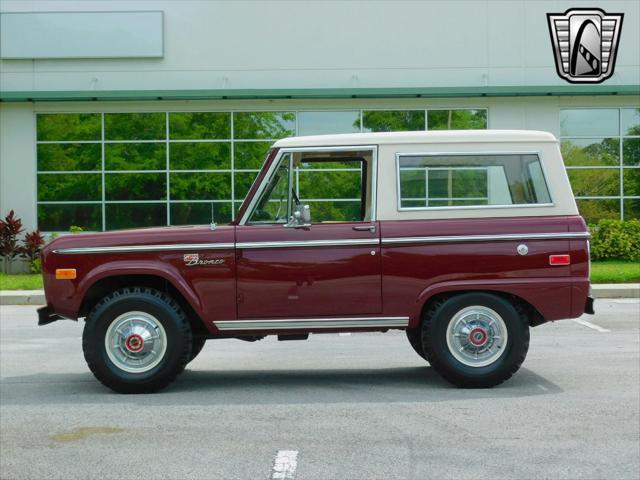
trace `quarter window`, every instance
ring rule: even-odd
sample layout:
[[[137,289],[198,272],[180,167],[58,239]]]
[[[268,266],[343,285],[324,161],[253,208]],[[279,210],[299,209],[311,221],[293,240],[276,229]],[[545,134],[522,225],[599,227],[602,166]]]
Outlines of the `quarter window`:
[[[466,207],[541,204],[549,204],[551,200],[538,156],[534,154],[478,155],[400,155],[398,161],[398,178],[400,197],[400,208]]]

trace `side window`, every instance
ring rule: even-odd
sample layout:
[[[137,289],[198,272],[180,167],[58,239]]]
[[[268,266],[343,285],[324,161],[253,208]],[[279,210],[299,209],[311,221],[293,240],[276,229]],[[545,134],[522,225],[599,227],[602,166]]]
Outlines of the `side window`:
[[[289,217],[291,189],[291,154],[286,154],[281,157],[280,162],[273,174],[262,191],[261,195],[248,220],[249,223],[280,223],[285,224]]]
[[[473,154],[469,155],[398,155],[399,209],[414,208],[496,206],[534,204],[546,204],[551,202],[546,182],[538,156],[534,154],[515,154],[495,155]]]
[[[294,153],[293,169],[294,175],[293,183],[295,192],[302,203],[310,207],[312,223],[367,221],[371,220],[371,208],[370,191],[372,167],[372,151],[354,151],[352,152],[306,152]]]
[[[312,224],[338,222],[370,221],[372,217],[372,194],[373,150],[313,151],[303,150],[284,154],[271,177],[267,182],[257,203],[249,217],[248,223],[287,223],[292,214],[296,201],[309,206]]]

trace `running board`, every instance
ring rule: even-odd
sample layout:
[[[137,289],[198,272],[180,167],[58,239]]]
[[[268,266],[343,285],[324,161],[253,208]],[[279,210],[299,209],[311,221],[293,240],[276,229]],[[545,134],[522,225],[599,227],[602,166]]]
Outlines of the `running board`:
[[[279,319],[269,319],[261,320],[257,319],[245,320],[230,320],[213,322],[220,331],[227,331],[254,330],[258,331],[275,330],[323,329],[341,329],[364,328],[404,328],[408,327],[409,317],[351,317],[337,318],[334,317],[330,318]]]

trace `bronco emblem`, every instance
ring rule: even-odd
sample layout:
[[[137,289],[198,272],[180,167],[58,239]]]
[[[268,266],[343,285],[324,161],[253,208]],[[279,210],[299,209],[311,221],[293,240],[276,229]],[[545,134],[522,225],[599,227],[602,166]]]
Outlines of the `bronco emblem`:
[[[224,264],[224,259],[200,259],[199,254],[184,254],[183,259],[186,266],[205,265],[217,265]]]
[[[563,14],[557,13],[547,14],[549,29],[555,57],[556,69],[559,76],[571,83],[600,83],[612,76],[614,69],[623,18],[624,14],[608,14],[600,9],[569,9]]]

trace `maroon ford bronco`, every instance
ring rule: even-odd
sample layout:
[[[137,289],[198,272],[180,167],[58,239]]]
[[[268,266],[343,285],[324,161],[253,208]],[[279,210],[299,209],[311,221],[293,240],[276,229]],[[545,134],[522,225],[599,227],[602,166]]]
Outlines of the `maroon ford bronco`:
[[[47,306],[39,310],[40,326],[63,318],[84,319],[83,352],[90,369],[103,384],[121,393],[153,392],[167,386],[202,349],[207,339],[232,338],[253,341],[274,334],[280,339],[305,339],[311,333],[405,330],[410,346],[450,383],[465,387],[492,387],[511,377],[522,364],[529,346],[529,329],[542,323],[594,312],[590,296],[588,234],[584,220],[578,214],[556,139],[548,133],[519,131],[456,131],[342,135],[291,138],[277,141],[232,224],[157,228],[62,236],[46,246],[42,255]],[[334,172],[349,171],[357,198],[338,198]],[[311,171],[326,193],[319,199],[308,196],[309,183],[302,180]]]

